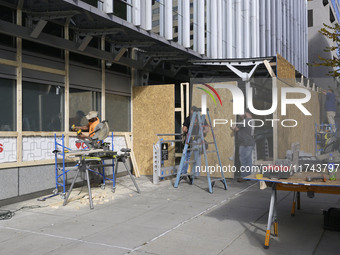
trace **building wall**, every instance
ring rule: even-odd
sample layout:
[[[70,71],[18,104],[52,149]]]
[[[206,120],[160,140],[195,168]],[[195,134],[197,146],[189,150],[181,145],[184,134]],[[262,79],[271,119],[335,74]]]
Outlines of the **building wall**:
[[[159,34],[168,40],[178,42],[172,46],[182,45],[187,48],[191,47],[205,57],[212,58],[245,58],[273,56],[278,52],[296,66],[297,70],[306,75],[305,65],[307,58],[305,12],[306,0],[279,0],[275,1],[267,0],[242,0],[190,1],[186,0],[178,1],[177,18],[182,17],[178,22],[178,37],[174,36],[174,28],[173,1],[156,1],[159,5]],[[1,48],[0,67],[0,77],[15,80],[16,86],[16,128],[11,131],[0,131],[0,143],[6,145],[5,149],[1,148],[1,153],[6,153],[7,144],[14,144],[9,148],[16,152],[13,158],[0,158],[0,179],[9,180],[7,185],[11,184],[11,188],[6,191],[1,199],[24,195],[41,190],[53,188],[54,178],[53,156],[51,154],[51,148],[54,132],[38,131],[23,132],[22,113],[22,88],[23,82],[30,82],[50,86],[55,89],[59,86],[64,88],[66,102],[59,107],[64,109],[64,129],[59,131],[57,135],[66,134],[66,145],[73,144],[73,137],[69,132],[69,127],[74,123],[69,123],[70,92],[73,89],[87,89],[93,92],[96,100],[100,97],[102,104],[97,106],[102,118],[106,117],[111,109],[106,109],[105,96],[107,92],[131,97],[130,76],[107,71],[104,60],[95,59],[96,67],[72,61],[69,51],[59,49],[64,58],[58,58],[26,51],[21,38],[12,38],[16,45],[11,48]],[[127,7],[127,18],[137,27],[149,31],[153,29],[151,2],[144,0],[143,8]],[[46,146],[40,156],[36,139],[45,139]],[[18,17],[16,24],[21,26],[21,17]],[[65,27],[65,40],[69,36]],[[120,132],[120,136],[131,132]],[[42,46],[37,43],[37,47]],[[118,144],[114,146],[124,146]],[[21,14],[20,10],[17,15]]]
[[[337,20],[339,21],[340,19],[340,1],[338,0],[331,0],[332,6],[334,10],[334,14],[335,14]]]
[[[163,85],[159,86],[155,85],[151,86],[144,86],[134,87],[133,92],[133,117],[134,115],[133,128],[134,136],[133,143],[133,147],[141,174],[146,175],[153,175],[153,144],[156,144],[159,138],[157,134],[175,134],[175,88],[173,84],[168,85]],[[165,167],[172,166],[175,160],[174,155],[174,146],[169,142],[169,159],[163,163]],[[163,140],[174,139],[174,138],[170,136]]]
[[[66,60],[56,58],[35,52],[25,51],[21,54],[20,47],[12,48],[0,45],[0,79],[4,78],[13,82],[14,97],[11,101],[15,109],[13,115],[14,123],[9,130],[2,128],[8,125],[0,119],[0,183],[1,189],[0,200],[11,199],[37,193],[37,192],[52,193],[56,186],[54,158],[54,133],[58,137],[65,134],[65,144],[72,149],[79,149],[76,144],[76,138],[74,133],[69,132],[69,126],[73,124],[66,125],[65,120],[73,116],[69,108],[71,104],[66,98],[66,94],[72,89],[80,89],[97,93],[101,102],[98,109],[103,119],[105,111],[107,116],[122,109],[105,107],[105,94],[109,92],[113,95],[126,97],[130,100],[131,95],[130,76],[115,72],[100,68],[87,65],[74,61],[67,65]],[[57,112],[61,111],[63,119],[63,127],[55,132],[46,130],[38,131],[33,130],[27,131],[23,130],[24,122],[20,117],[25,110],[22,99],[28,94],[21,88],[24,83],[26,90],[30,88],[28,84],[39,85],[46,93],[51,89],[62,88],[64,92],[60,109],[56,109]],[[125,140],[125,134],[130,134],[130,130],[126,128],[125,132],[114,132],[114,150],[127,147]],[[67,183],[71,183],[76,171],[71,171],[66,174]],[[124,116],[118,114],[119,120],[124,117],[130,124],[131,113]],[[119,174],[125,172],[125,167],[121,164],[118,170]],[[53,108],[52,102],[46,101],[46,109]],[[112,168],[110,167],[105,170],[108,175],[112,174]],[[73,108],[81,107],[81,104],[77,101]],[[105,86],[103,86],[103,76],[105,80]],[[5,110],[7,105],[1,105]],[[27,102],[32,104],[37,102]],[[82,181],[79,177],[78,182]]]
[[[333,8],[330,2],[324,6],[324,1],[318,1],[314,0],[312,1],[308,1],[308,15],[309,19],[308,34],[308,39],[309,55],[308,53],[309,63],[320,62],[319,56],[324,58],[331,59],[335,53],[329,52],[325,52],[326,47],[334,46],[333,45],[332,41],[321,34],[319,30],[324,27],[323,24],[327,25],[332,26],[337,22],[337,19]],[[309,77],[314,79],[319,87],[326,87],[326,84],[324,82],[318,81],[318,79],[327,77],[328,72],[333,69],[331,67],[319,66],[315,67],[311,66],[309,68]],[[333,22],[331,22],[330,17],[332,11],[336,20]]]
[[[321,62],[319,56],[327,59],[331,59],[334,57],[338,57],[336,52],[325,52],[324,50],[328,47],[335,46],[332,41],[321,34],[319,30],[324,27],[323,24],[333,26],[337,23],[339,23],[339,0],[318,1],[314,0],[312,1],[308,1],[309,21],[308,33],[309,55],[309,62],[314,63]],[[309,76],[317,86],[325,90],[332,88],[337,96],[339,96],[338,88],[338,80],[328,75],[328,73],[334,69],[332,67],[320,66],[309,66]],[[321,96],[320,101],[321,109],[320,107],[321,121],[323,123],[327,123],[326,113],[324,109],[325,96]],[[338,128],[340,125],[339,109],[337,109],[337,114],[335,120]],[[331,16],[331,12],[335,18],[333,22],[330,20]]]
[[[188,0],[174,1],[163,0],[165,1],[157,1],[151,6],[151,1],[131,1],[132,8],[127,8],[127,20],[135,25],[139,25],[144,29],[158,34],[187,48],[191,47],[199,53],[213,59],[233,58],[250,58],[274,56],[279,53],[296,67],[297,71],[308,77],[308,69],[306,64],[308,59],[307,14],[307,0],[222,0],[206,1],[202,0],[192,1]],[[109,3],[113,0],[105,0]],[[141,9],[139,4],[143,5]]]
[[[56,187],[55,180],[55,165],[44,165],[42,166],[32,166],[22,167],[3,169],[0,170],[0,184],[1,188],[0,199],[0,205],[7,202],[2,200],[19,198],[20,197],[33,194],[37,192],[42,192],[46,194],[52,194]],[[71,171],[66,174],[66,181],[67,185],[71,184],[75,175],[76,171]],[[119,176],[126,173],[126,168],[120,163],[117,172]],[[107,176],[112,176],[112,167],[108,167],[105,169]],[[82,183],[82,179],[78,177],[77,183]],[[110,185],[106,185],[107,188],[111,188]],[[131,165],[128,161],[128,166],[131,167]],[[62,191],[61,186],[58,191]],[[89,178],[94,178],[93,175]],[[107,162],[108,165],[111,162]]]

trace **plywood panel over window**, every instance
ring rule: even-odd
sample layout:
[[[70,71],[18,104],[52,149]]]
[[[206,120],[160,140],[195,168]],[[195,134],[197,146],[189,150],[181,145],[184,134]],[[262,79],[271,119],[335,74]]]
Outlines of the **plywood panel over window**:
[[[291,149],[291,144],[298,142],[300,143],[300,149],[303,151],[315,154],[315,123],[320,124],[320,106],[319,93],[315,91],[310,90],[311,98],[307,103],[303,104],[306,109],[313,115],[309,116],[305,116],[295,105],[287,105],[287,115],[281,115],[281,101],[278,102],[278,119],[282,120],[287,119],[294,119],[298,123],[296,127],[283,127],[282,125],[278,125],[278,158],[285,158],[287,150]],[[286,60],[282,57],[278,55],[277,61],[278,79],[277,85],[279,93],[278,98],[281,99],[281,89],[287,87],[300,87],[296,84],[295,75],[295,68]],[[303,98],[304,94],[295,94],[290,93],[286,96],[291,99],[298,98]],[[286,125],[292,125],[295,124],[291,122]]]
[[[156,143],[158,139],[156,135],[162,133],[173,134],[174,132],[175,109],[174,104],[174,85],[163,85],[159,86],[153,86],[133,87],[133,147],[140,173],[143,175],[152,175],[153,163],[153,143]]]
[[[220,156],[225,177],[229,178],[233,178],[233,172],[225,171],[235,165],[233,159],[234,157],[234,148],[235,144],[234,133],[230,129],[230,120],[234,121],[232,102],[232,96],[231,92],[227,89],[223,88],[215,88],[220,97],[222,102],[222,106],[216,97],[217,104],[204,91],[198,88],[206,88],[205,86],[198,84],[194,84],[192,92],[192,105],[200,108],[202,95],[207,95],[207,107],[209,110],[210,117],[213,125],[214,119],[227,120],[229,124],[221,125],[215,125],[214,131]],[[216,167],[219,163],[216,153],[208,153],[208,166],[212,166]],[[212,134],[210,128],[205,139],[208,142],[213,142]],[[209,144],[208,151],[215,151],[214,144]],[[233,86],[237,86],[237,82],[226,82],[222,84],[232,85]],[[204,160],[204,156],[202,154],[201,161],[201,166],[205,166]],[[214,87],[217,85],[223,83],[209,83],[210,86]],[[214,176],[221,176],[220,172],[216,172],[211,174]],[[208,117],[206,119],[209,125]],[[201,175],[205,175],[202,172]]]

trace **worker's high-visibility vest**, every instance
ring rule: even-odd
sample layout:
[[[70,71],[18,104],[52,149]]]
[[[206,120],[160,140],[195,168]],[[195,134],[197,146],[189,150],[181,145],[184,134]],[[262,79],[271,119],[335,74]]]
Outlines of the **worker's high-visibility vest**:
[[[96,121],[92,122],[89,122],[89,135],[90,137],[94,136],[95,133],[94,132],[95,128],[100,122],[99,118],[97,118]]]

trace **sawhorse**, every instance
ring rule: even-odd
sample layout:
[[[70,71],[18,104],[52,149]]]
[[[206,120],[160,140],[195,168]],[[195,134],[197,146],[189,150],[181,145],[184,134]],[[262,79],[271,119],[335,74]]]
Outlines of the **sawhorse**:
[[[299,193],[302,192],[311,192],[329,194],[340,194],[340,184],[337,183],[333,184],[325,184],[319,183],[321,184],[301,183],[294,183],[284,180],[286,181],[280,181],[272,182],[272,190],[269,211],[267,227],[264,248],[268,249],[269,247],[271,232],[271,226],[274,225],[274,236],[278,236],[278,227],[277,204],[277,190],[289,191],[293,191],[294,193],[293,206],[291,215],[294,216],[295,214],[295,206],[297,205],[298,209],[300,208],[300,204]],[[249,178],[252,180],[257,180],[255,179]]]

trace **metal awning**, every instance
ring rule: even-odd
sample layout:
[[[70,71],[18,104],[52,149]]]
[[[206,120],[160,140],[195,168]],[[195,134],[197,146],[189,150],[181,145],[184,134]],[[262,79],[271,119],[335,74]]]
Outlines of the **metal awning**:
[[[276,62],[276,57],[249,59],[208,59],[189,48],[185,48],[174,41],[169,41],[159,35],[137,27],[125,20],[118,17],[104,12],[82,1],[74,0],[0,0],[0,5],[9,7],[15,10],[18,7],[22,8],[23,13],[35,24],[31,26],[20,26],[0,19],[0,32],[9,35],[49,46],[67,50],[83,55],[106,60],[110,62],[148,72],[161,73],[167,76],[186,80],[190,77],[236,77],[235,73],[226,65],[238,66],[240,72],[249,72],[254,64],[266,60],[272,63]],[[77,40],[69,40],[46,33],[43,30],[48,21],[62,25],[68,24],[70,29],[78,36]],[[100,38],[104,35],[106,43],[110,44],[110,49],[102,50],[90,46],[90,42],[95,37]],[[268,76],[268,71],[264,65],[259,64],[254,76]],[[131,59],[125,52],[130,48],[137,48],[138,60]],[[159,65],[163,61],[166,67]]]
[[[239,77],[243,74],[251,73],[253,69],[253,77],[265,77],[270,76],[268,69],[265,64],[265,62],[269,63],[275,74],[276,72],[276,57],[268,57],[264,58],[258,58],[236,59],[210,59],[192,60],[191,63],[193,65],[191,68],[192,70],[200,73],[201,75],[205,73],[208,74],[212,72],[213,73],[218,76]]]
[[[191,59],[202,59],[202,56],[193,50],[185,48],[177,43],[172,41],[167,41],[164,37],[137,27],[125,20],[111,14],[107,14],[92,6],[82,1],[72,0],[55,0],[51,1],[45,0],[0,0],[0,5],[15,9],[20,6],[23,12],[34,21],[38,21],[34,27],[20,27],[13,23],[0,20],[0,32],[6,34],[17,37],[51,46],[69,50],[77,53],[111,61],[115,63],[139,69],[145,69],[145,63],[150,57],[154,58],[169,59],[180,59],[185,61]],[[60,25],[69,24],[69,28],[74,31],[80,38],[78,42],[71,41],[44,33],[43,29],[47,22],[59,23]],[[104,52],[98,49],[89,47],[89,43],[93,37],[101,37],[105,35],[105,40],[112,45],[110,52]],[[120,56],[117,62],[117,55],[122,54],[121,49],[126,49],[129,48],[140,48],[139,54],[146,57],[144,60],[139,61],[128,59]]]

